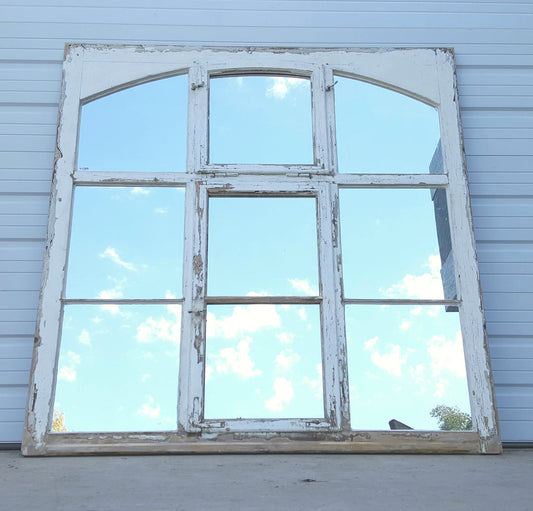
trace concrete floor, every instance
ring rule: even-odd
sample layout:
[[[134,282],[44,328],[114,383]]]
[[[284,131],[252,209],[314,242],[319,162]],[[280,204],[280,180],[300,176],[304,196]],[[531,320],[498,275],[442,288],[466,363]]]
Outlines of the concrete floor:
[[[37,510],[42,511],[101,511],[254,510],[400,510],[412,511],[467,510],[500,511],[533,510],[533,450],[508,450],[502,456],[418,455],[207,455],[139,456],[50,458],[22,458],[17,451],[0,451],[0,510],[5,511]]]

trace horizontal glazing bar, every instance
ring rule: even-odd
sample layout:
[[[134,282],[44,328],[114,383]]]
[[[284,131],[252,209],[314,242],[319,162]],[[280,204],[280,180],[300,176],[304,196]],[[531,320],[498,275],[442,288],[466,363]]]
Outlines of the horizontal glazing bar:
[[[439,174],[394,174],[338,174],[334,178],[335,183],[344,188],[357,187],[381,187],[426,188],[445,187],[449,184],[447,175]]]
[[[219,305],[226,304],[230,305],[247,304],[320,304],[322,301],[322,297],[318,296],[213,296],[209,297],[206,297],[206,303],[210,305]]]
[[[112,186],[135,185],[153,186],[172,185],[184,185],[195,178],[193,176],[184,172],[115,172],[95,171],[79,170],[74,173],[73,179],[75,185],[93,185]]]
[[[182,297],[177,299],[62,299],[62,303],[66,305],[77,304],[95,304],[99,305],[114,304],[118,305],[137,304],[161,304],[166,305],[179,304],[183,303],[184,299]]]
[[[209,164],[201,168],[198,172],[203,174],[222,173],[262,174],[294,174],[296,175],[300,173],[305,174],[323,174],[328,172],[324,167],[310,164],[250,164],[238,163],[230,164]]]
[[[406,174],[344,174],[332,175],[322,172],[317,172],[316,167],[270,166],[274,168],[262,169],[254,168],[252,173],[249,169],[253,166],[245,165],[237,165],[225,166],[219,165],[203,169],[196,173],[174,172],[115,172],[76,170],[73,176],[74,184],[81,185],[122,186],[126,185],[161,186],[168,186],[185,185],[189,182],[198,180],[216,185],[217,181],[226,183],[229,177],[237,183],[243,178],[247,184],[246,175],[239,179],[239,174],[258,174],[255,178],[265,183],[272,182],[279,186],[280,182],[297,182],[305,179],[311,183],[326,182],[336,184],[344,188],[385,187],[412,188],[442,188],[448,186],[448,177],[444,175]]]
[[[344,298],[343,301],[346,304],[359,304],[382,305],[452,305],[459,305],[462,303],[461,300],[445,300],[411,299],[358,299]]]

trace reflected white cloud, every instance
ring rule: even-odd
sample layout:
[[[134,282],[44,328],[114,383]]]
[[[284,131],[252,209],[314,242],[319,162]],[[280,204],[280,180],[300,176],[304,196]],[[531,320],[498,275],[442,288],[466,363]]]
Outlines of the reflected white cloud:
[[[279,327],[281,323],[280,318],[276,310],[276,305],[267,305],[235,306],[232,315],[218,320],[213,313],[207,311],[207,337],[221,336],[225,338],[232,338],[247,333],[252,333],[266,327]]]
[[[98,294],[98,298],[103,299],[117,299],[122,298],[123,294],[118,286],[107,290],[103,290]],[[109,312],[112,314],[118,314],[120,311],[119,305],[115,304],[104,304],[106,305],[101,305],[101,309]]]
[[[276,369],[281,370],[287,371],[291,369],[301,358],[299,354],[291,350],[282,350],[275,358],[276,365]]]
[[[177,304],[171,304],[167,305],[167,311],[172,314],[178,319],[181,321],[181,305]],[[167,290],[165,296],[166,299],[175,299],[176,297],[171,292]]]
[[[179,344],[181,327],[179,318],[171,321],[163,317],[156,319],[152,317],[148,317],[144,322],[139,325],[138,324],[136,338],[139,343],[152,343],[158,340],[170,341],[175,344]]]
[[[294,396],[294,392],[291,381],[281,377],[277,377],[274,381],[273,386],[274,392],[274,396],[268,399],[265,403],[265,407],[270,410],[276,412],[281,412],[286,405],[290,404],[290,403]]]
[[[400,323],[399,328],[399,329],[403,331],[407,331],[412,326],[412,322],[410,321],[404,320]]]
[[[136,414],[145,416],[149,418],[155,418],[159,417],[160,413],[160,405],[154,405],[154,400],[152,396],[148,396],[148,401],[142,404],[140,409],[139,407]]]
[[[64,360],[64,364],[59,368],[58,375],[58,379],[67,381],[71,382],[75,381],[77,377],[76,366],[81,363],[81,356],[73,351],[68,351],[66,356]]]
[[[320,398],[322,395],[322,365],[320,362],[316,367],[317,379],[312,379],[306,376],[305,375],[303,379],[303,383],[309,385],[313,391],[313,396],[316,398]]]
[[[291,91],[300,86],[305,85],[308,81],[304,79],[297,78],[283,77],[272,77],[268,79],[271,81],[272,85],[267,89],[266,94],[267,97],[272,97],[278,99],[284,99],[289,93]]]
[[[86,345],[90,345],[91,343],[90,335],[88,331],[84,329],[79,336],[78,339],[80,343]]]
[[[64,366],[59,369],[58,375],[58,379],[63,380],[65,380],[71,382],[76,380],[77,374],[75,368],[71,367],[66,367]]]
[[[429,272],[424,273],[420,275],[415,275],[407,274],[401,279],[399,283],[395,284],[386,290],[385,294],[389,297],[394,298],[409,298],[432,299],[444,299],[444,295],[440,273],[441,265],[439,255],[430,255],[425,266],[429,268]]]
[[[421,386],[425,384],[426,368],[424,364],[420,363],[415,366],[409,366],[409,373],[411,377],[414,381],[416,385]]]
[[[407,355],[401,355],[401,349],[399,345],[393,345],[391,351],[388,353],[381,354],[377,352],[372,353],[371,358],[372,362],[379,368],[384,370],[388,373],[395,376],[402,376],[402,365],[406,363]]]
[[[175,317],[170,320],[162,316],[156,320],[151,316],[137,326],[137,331],[136,338],[139,343],[151,343],[157,340],[169,341],[176,345],[179,345],[181,333],[181,306],[178,304],[171,304],[166,306],[168,313]],[[168,299],[174,299],[175,297],[168,290],[165,297]],[[175,356],[172,352],[170,355]]]
[[[221,349],[219,353],[213,357],[215,360],[215,368],[218,373],[226,373],[230,372],[238,375],[245,379],[263,374],[261,370],[255,368],[255,364],[250,357],[250,345],[253,341],[253,338],[247,337],[239,342],[236,348],[231,347]]]
[[[137,196],[149,195],[150,193],[151,192],[147,189],[142,187],[133,187],[130,192],[132,195]]]
[[[291,344],[294,340],[294,334],[285,332],[283,332],[279,334],[276,334],[276,336],[281,343],[284,344]]]
[[[318,296],[319,293],[318,288],[312,287],[308,280],[302,279],[289,279],[290,283],[295,290],[302,292],[307,295],[312,296]]]
[[[105,251],[100,255],[101,258],[108,259],[115,263],[121,267],[130,271],[137,271],[136,266],[132,263],[126,262],[122,260],[115,249],[111,247],[107,247]]]
[[[365,349],[368,350],[372,350],[376,344],[379,338],[377,336],[370,339],[365,342]]]
[[[435,384],[436,389],[433,395],[435,398],[440,399],[444,396],[449,385],[449,381],[445,379],[439,379]]]
[[[456,375],[461,378],[466,377],[466,373],[463,349],[463,345],[461,332],[457,331],[455,340],[446,340],[445,336],[434,336],[428,343],[428,353],[431,359],[430,363],[433,374],[437,376],[446,371]]]

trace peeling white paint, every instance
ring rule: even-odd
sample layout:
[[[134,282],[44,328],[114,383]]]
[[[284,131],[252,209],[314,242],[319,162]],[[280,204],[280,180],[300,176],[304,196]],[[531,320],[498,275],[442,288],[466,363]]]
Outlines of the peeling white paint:
[[[493,453],[501,451],[488,354],[468,192],[452,51],[435,49],[386,50],[380,49],[307,49],[193,48],[71,45],[64,62],[64,78],[47,243],[23,449],[25,455],[128,452],[482,452]],[[91,184],[156,186],[181,185],[186,187],[185,266],[184,289],[179,384],[178,431],[166,434],[49,434],[57,366],[66,264],[68,252],[73,187]],[[459,305],[475,432],[353,432],[350,427],[344,320],[340,248],[338,244],[338,187],[447,188],[458,295],[458,300],[416,300],[412,303]],[[312,299],[321,304],[325,418],[321,419],[241,420],[203,421],[207,248],[207,196],[219,194],[268,195],[305,195],[317,198],[321,295]],[[240,72],[302,74],[311,77],[315,163],[310,165],[213,165],[208,162],[208,99],[210,74]],[[187,173],[99,173],[76,169],[79,105],[128,86],[185,72],[189,73],[189,96]],[[443,159],[447,175],[337,175],[332,84],[334,73],[374,82],[439,108]],[[239,297],[220,297],[222,303],[234,301]]]

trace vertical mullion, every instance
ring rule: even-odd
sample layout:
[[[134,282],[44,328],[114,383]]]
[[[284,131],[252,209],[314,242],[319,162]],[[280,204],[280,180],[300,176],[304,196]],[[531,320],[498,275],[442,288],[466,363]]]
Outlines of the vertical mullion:
[[[335,107],[334,92],[334,76],[333,71],[330,67],[324,66],[323,70],[324,76],[324,82],[325,120],[326,125],[325,132],[325,142],[328,158],[326,166],[326,171],[336,174],[338,170],[337,154],[336,135]]]
[[[199,182],[191,182],[187,186],[185,221],[184,262],[184,275],[183,282],[184,302],[182,312],[182,330],[180,360],[178,411],[179,428],[188,431],[199,431],[198,425],[203,417],[205,359],[205,325],[206,307],[205,303],[206,289],[207,254],[207,194],[206,187]]]
[[[318,224],[320,292],[323,297],[321,309],[323,374],[324,395],[326,418],[331,422],[332,426],[338,429],[347,429],[350,423],[349,406],[349,392],[347,376],[346,344],[341,289],[341,275],[339,238],[338,199],[338,190],[336,185],[324,183],[319,188],[317,220]]]
[[[321,172],[329,172],[328,164],[327,137],[326,135],[327,131],[325,92],[326,88],[325,83],[325,79],[322,67],[318,67],[312,73],[311,78],[313,139],[314,163],[319,167]]]
[[[184,249],[182,327],[180,353],[178,404],[178,429],[188,431],[199,431],[198,425],[203,415],[205,357],[205,306],[207,259],[207,190],[198,179],[188,183],[186,189]],[[208,128],[208,78],[207,69],[200,67],[191,67],[189,74],[188,136],[187,147],[187,172],[196,173],[207,162]]]
[[[187,171],[192,173],[196,172],[207,164],[208,156],[208,117],[209,77],[206,67],[194,66],[189,69],[189,83],[188,92],[189,96],[188,107],[188,130],[187,153]]]

